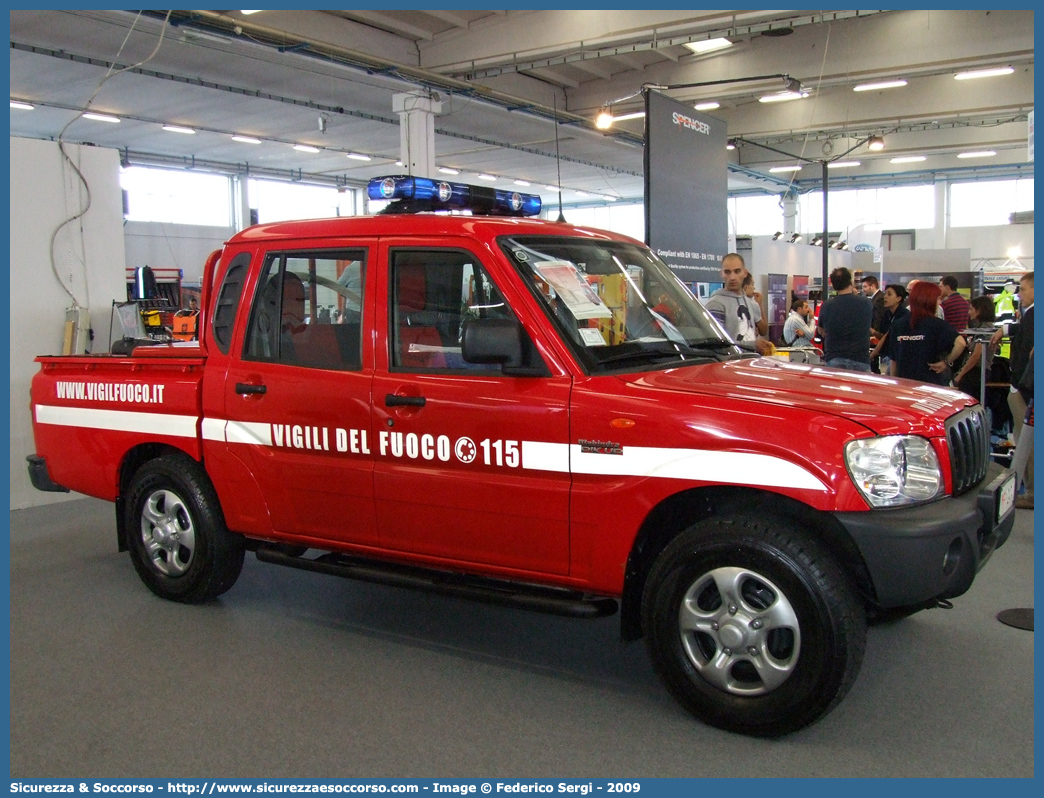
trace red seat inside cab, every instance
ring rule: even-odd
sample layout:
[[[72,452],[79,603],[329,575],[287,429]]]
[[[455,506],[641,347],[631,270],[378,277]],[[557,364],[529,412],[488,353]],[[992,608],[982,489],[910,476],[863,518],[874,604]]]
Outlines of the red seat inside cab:
[[[406,263],[397,266],[398,334],[398,365],[413,368],[446,368],[446,356],[441,350],[444,344],[438,331],[427,319],[427,288],[424,265],[419,263]]]

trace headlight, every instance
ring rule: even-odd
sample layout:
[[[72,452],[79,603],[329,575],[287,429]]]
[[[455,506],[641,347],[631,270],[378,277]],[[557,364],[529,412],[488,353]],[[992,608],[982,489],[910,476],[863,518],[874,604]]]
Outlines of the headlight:
[[[943,489],[942,475],[935,452],[928,439],[912,436],[888,436],[850,441],[845,448],[845,461],[853,482],[872,507],[889,507],[925,501],[935,498]]]

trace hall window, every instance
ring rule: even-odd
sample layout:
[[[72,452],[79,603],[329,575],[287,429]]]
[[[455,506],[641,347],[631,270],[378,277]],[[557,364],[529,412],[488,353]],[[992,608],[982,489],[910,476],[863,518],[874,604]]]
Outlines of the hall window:
[[[1011,214],[1034,210],[1034,178],[1022,178],[1010,180],[961,182],[950,184],[950,223],[951,227],[994,226],[1011,224]]]

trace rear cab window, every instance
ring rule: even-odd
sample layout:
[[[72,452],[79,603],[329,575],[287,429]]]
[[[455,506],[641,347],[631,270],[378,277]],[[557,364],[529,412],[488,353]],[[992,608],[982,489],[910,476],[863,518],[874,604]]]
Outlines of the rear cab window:
[[[363,316],[362,312],[366,265],[366,250],[350,248],[339,249],[273,252],[267,254],[259,278],[244,347],[243,359],[334,370],[359,370],[362,365],[361,349]]]

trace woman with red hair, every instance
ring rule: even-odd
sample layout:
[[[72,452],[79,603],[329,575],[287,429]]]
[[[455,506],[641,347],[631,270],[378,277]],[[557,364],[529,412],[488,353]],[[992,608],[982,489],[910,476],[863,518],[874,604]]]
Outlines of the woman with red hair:
[[[889,331],[887,343],[891,360],[890,375],[946,386],[950,384],[952,365],[966,349],[966,341],[952,326],[936,316],[941,290],[937,284],[926,281],[918,281],[911,286],[909,294],[909,315],[895,321]]]

